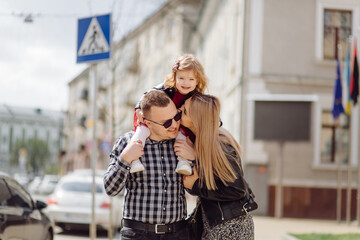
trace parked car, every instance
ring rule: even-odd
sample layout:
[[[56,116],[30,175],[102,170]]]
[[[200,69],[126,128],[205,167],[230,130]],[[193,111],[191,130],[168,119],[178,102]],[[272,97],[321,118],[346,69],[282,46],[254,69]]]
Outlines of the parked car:
[[[79,229],[89,229],[89,225],[91,224],[92,208],[92,176],[88,174],[84,175],[79,173],[76,174],[72,173],[61,178],[52,195],[48,196],[47,203],[48,206],[47,211],[54,223],[64,230]],[[97,229],[109,230],[111,225],[114,228],[119,229],[121,226],[123,195],[112,198],[113,202],[112,217],[112,224],[110,224],[110,207],[111,203],[110,198],[105,192],[102,176],[96,174],[95,181],[96,186],[95,201],[95,222],[97,226]]]
[[[38,193],[42,195],[46,195],[51,194],[54,190],[59,180],[59,177],[56,175],[45,175],[42,180],[40,184],[38,189]]]
[[[54,235],[54,226],[50,219],[43,211],[46,206],[45,202],[38,201],[34,201],[31,196],[16,180],[5,173],[0,173],[0,240],[16,239],[33,240],[31,239],[42,240],[52,240]]]
[[[25,174],[15,173],[13,177],[16,181],[24,187],[28,187],[27,186],[29,182],[29,179],[27,175]]]
[[[42,177],[38,176],[37,176],[35,177],[34,177],[30,183],[29,183],[27,187],[28,191],[32,194],[37,194],[39,191],[39,187],[42,181]]]
[[[70,173],[68,174],[75,175],[83,175],[92,176],[92,171],[93,173],[92,169],[85,168],[83,169],[77,169]],[[106,172],[107,171],[103,170],[96,169],[95,171],[95,175],[101,177],[103,177]]]

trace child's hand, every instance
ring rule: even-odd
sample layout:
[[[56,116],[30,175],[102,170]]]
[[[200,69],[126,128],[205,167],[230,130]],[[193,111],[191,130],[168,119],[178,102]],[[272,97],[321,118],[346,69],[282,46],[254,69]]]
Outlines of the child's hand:
[[[141,140],[136,140],[138,141],[130,141],[120,155],[121,158],[125,161],[129,163],[130,163],[135,160],[139,159],[143,154],[144,156],[144,151],[143,146]]]
[[[137,118],[137,125],[140,125],[140,123],[143,123],[143,114],[141,110],[142,109],[136,109],[135,111]]]
[[[188,189],[192,189],[194,184],[199,177],[198,174],[197,170],[194,166],[193,169],[193,175],[188,175],[190,176],[184,175],[183,176],[183,181],[184,187]]]
[[[194,146],[188,136],[186,141],[180,140],[176,140],[176,142],[174,144],[174,150],[176,155],[188,160],[195,160],[195,153]]]

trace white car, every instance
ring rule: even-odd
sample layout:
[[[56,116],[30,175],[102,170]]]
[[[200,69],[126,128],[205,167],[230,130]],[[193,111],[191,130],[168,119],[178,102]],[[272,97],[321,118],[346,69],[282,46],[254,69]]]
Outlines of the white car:
[[[47,195],[51,194],[54,190],[59,180],[59,177],[56,175],[45,175],[42,180],[38,188],[38,193],[42,195]]]
[[[41,183],[42,179],[40,176],[36,176],[29,184],[27,188],[30,193],[33,194],[37,194],[39,190],[39,187]]]
[[[47,200],[47,212],[57,226],[61,227],[63,230],[80,229],[88,229],[92,218],[92,175],[73,174],[69,174],[61,178],[52,195],[49,196]],[[98,229],[104,229],[108,231],[111,225],[115,229],[121,228],[122,211],[123,195],[112,198],[112,222],[110,225],[110,211],[111,199],[105,192],[102,176],[97,175],[95,178],[96,187],[95,200],[95,222]]]

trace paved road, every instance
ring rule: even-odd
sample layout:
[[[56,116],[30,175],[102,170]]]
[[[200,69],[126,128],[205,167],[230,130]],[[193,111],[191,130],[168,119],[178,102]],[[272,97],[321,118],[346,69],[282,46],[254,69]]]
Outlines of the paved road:
[[[75,230],[63,232],[61,228],[57,227],[55,229],[55,235],[54,240],[79,240],[90,239],[89,235],[89,231],[75,231]],[[98,231],[97,233],[96,240],[105,240],[109,239],[107,235],[107,232],[103,231]],[[115,240],[116,238],[116,240],[120,239],[116,237],[112,238]]]
[[[354,222],[348,225],[344,222],[340,223],[340,224],[335,221],[323,220],[316,220],[300,219],[286,218],[278,219],[270,217],[258,216],[254,216],[255,232],[255,240],[282,240],[289,239],[285,237],[286,233],[329,233],[333,234],[350,233],[360,233],[360,227],[357,226],[357,222]]]
[[[290,218],[277,219],[272,217],[260,216],[254,216],[255,230],[255,240],[286,240],[286,233],[331,233],[335,234],[346,233],[360,233],[360,227],[357,226],[357,222],[353,222],[349,225],[344,222],[340,223],[340,224],[335,221],[323,220],[296,219]],[[90,239],[88,231],[82,231],[62,232],[60,228],[56,228],[56,235],[54,240],[79,240]],[[191,213],[193,208],[195,207],[195,198],[187,194],[188,208],[188,213]],[[99,232],[96,238],[98,240],[103,240],[108,239],[106,232]],[[43,196],[38,198],[45,200]],[[118,235],[114,239],[119,240]]]
[[[340,224],[335,221],[322,220],[292,219],[288,218],[278,219],[270,217],[258,216],[254,216],[255,230],[255,240],[290,240],[286,236],[287,233],[331,233],[335,234],[348,233],[360,233],[360,227],[358,227],[356,221],[348,225],[344,222],[340,223]],[[87,231],[74,231],[63,233],[59,227],[56,230],[57,233],[54,240],[79,240],[90,239],[89,235]],[[96,238],[98,240],[104,240],[108,239],[106,232],[99,232]],[[113,240],[119,240],[119,236],[115,236]]]

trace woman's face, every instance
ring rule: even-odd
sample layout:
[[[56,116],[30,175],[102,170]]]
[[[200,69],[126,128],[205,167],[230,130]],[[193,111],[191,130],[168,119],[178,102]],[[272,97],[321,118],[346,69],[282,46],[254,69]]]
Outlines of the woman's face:
[[[183,113],[182,112],[181,125],[182,125],[188,128],[194,132],[194,126],[189,114],[190,104],[191,98],[187,99],[180,109],[181,109]]]

